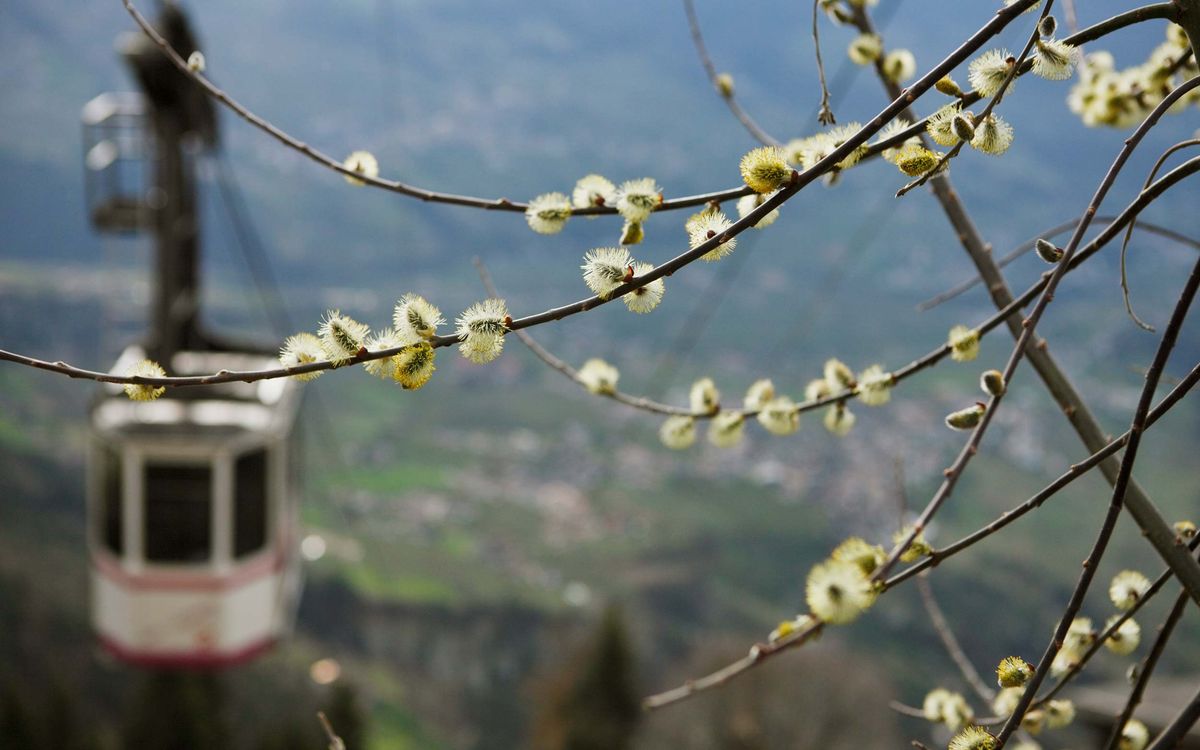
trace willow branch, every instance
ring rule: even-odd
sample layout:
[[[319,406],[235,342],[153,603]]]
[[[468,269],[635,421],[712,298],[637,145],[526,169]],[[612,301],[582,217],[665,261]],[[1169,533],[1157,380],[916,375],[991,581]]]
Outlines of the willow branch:
[[[346,750],[345,744],[341,737],[337,735],[332,725],[324,712],[320,711],[316,714],[329,742],[328,746],[330,750]]]
[[[888,706],[894,711],[902,715],[927,720],[923,709],[908,705],[896,700],[890,700]]]
[[[1151,183],[1135,201],[1116,217],[1103,217],[1099,220],[1109,227],[1079,252],[1067,272],[1071,272],[1114,239],[1120,227],[1125,226],[1143,206],[1160,196],[1164,190],[1176,181],[1200,169],[1200,159],[1184,164],[1180,171],[1172,173],[1170,182]],[[688,408],[664,403],[646,397],[618,391],[593,394],[654,414],[689,416],[698,419],[712,419],[718,412],[697,413]],[[513,329],[519,340],[544,363],[582,387],[587,385],[578,377],[578,370],[551,352],[521,329]],[[991,316],[975,325],[983,336],[1016,314],[1044,288],[1046,281],[1045,277]],[[942,345],[888,374],[891,383],[895,385],[936,364],[950,354],[951,350],[947,343]],[[803,413],[851,399],[857,395],[856,389],[848,388],[822,398],[797,401],[796,412]],[[482,260],[475,257],[474,262],[486,291],[493,296],[501,296]],[[1200,248],[1199,242],[1160,227],[1143,222],[1139,228],[1172,237]],[[1053,236],[1078,224],[1076,220],[1061,224],[1043,233],[1039,237]],[[723,411],[734,411],[747,418],[756,416],[759,410],[723,408]],[[1013,258],[1028,245],[1032,246],[1032,240],[1020,246],[1007,257]],[[384,356],[386,351],[369,356]],[[5,353],[0,351],[0,360]]]
[[[612,290],[608,297],[592,296],[574,303],[512,321],[507,327],[511,331],[562,319],[600,306],[660,278],[670,275],[755,225],[763,218],[831,169],[883,127],[888,122],[907,108],[909,101],[929,90],[944,74],[966,58],[1002,29],[1033,0],[1021,0],[1000,11],[953,52],[828,155],[803,173],[793,172],[791,181],[752,211],[732,224],[723,234],[714,237]],[[396,355],[403,347],[398,347],[375,352],[363,352],[341,363],[318,362],[287,368],[246,372],[223,371],[209,375],[169,378],[122,377],[78,368],[61,361],[52,362],[1,350],[0,359],[75,377],[111,383],[175,386],[195,386],[238,381],[247,382],[332,369]],[[460,342],[458,336],[434,336],[428,341],[435,349]],[[162,39],[145,21],[128,0],[121,0],[145,28],[147,33]],[[175,54],[173,58],[186,66]]]
[[[1022,348],[1032,334],[1043,312],[1053,297],[1054,290],[1065,272],[1064,263],[1069,263],[1106,194],[1130,156],[1141,141],[1173,103],[1200,85],[1200,75],[1175,88],[1151,112],[1128,139],[1097,189],[1064,251],[1063,259],[1052,275],[1048,285],[1024,323],[1025,328],[1009,363],[1014,366],[1019,360]],[[1128,477],[1122,483],[1118,472],[1115,484],[1122,486],[1121,495],[1136,523],[1159,553],[1173,570],[1194,600],[1200,603],[1200,567],[1192,556],[1181,551],[1174,543],[1174,532],[1165,522],[1149,497],[1134,484],[1126,497],[1124,486],[1130,484]],[[1010,373],[1006,367],[1006,383]],[[1130,450],[1135,446],[1131,438]],[[1124,461],[1130,460],[1127,452]]]
[[[500,211],[524,212],[529,204],[510,200],[506,197],[488,198],[434,191],[399,181],[369,176],[348,168],[339,161],[289,133],[243,105],[201,73],[190,69],[186,61],[134,6],[131,0],[122,0],[124,7],[139,27],[177,68],[194,81],[212,98],[225,106],[238,117],[282,144],[322,166],[366,184],[427,202],[448,204]],[[730,200],[750,193],[749,188],[739,187],[697,195],[665,200],[655,210],[664,211],[692,207],[714,201]],[[572,209],[573,215],[597,215],[618,213],[611,205]]]
[[[610,391],[587,391],[594,395],[610,399],[642,411],[669,416],[686,416],[701,420],[713,419],[720,413],[736,412],[746,418],[757,416],[758,409],[721,407],[719,411],[697,412],[689,408],[663,403],[647,397],[634,395],[614,389]],[[579,371],[562,359],[548,350],[524,330],[515,330],[514,334],[539,360],[586,390],[588,385],[579,375]],[[838,392],[821,398],[803,400],[794,404],[795,413],[802,413],[845,401],[854,397],[858,392],[852,388],[845,388]],[[492,296],[500,296],[489,271],[481,259],[475,257],[474,262],[486,291]],[[944,345],[928,355],[930,365],[948,355],[950,350],[948,346]],[[925,367],[914,367],[915,362],[906,367],[902,377],[907,377]],[[893,384],[901,379],[892,373]]]
[[[682,701],[699,693],[722,685],[753,668],[763,661],[788,649],[798,647],[812,640],[822,632],[824,624],[814,619],[809,625],[776,641],[754,644],[746,656],[708,675],[687,681],[679,687],[650,696],[643,700],[642,705],[645,710],[653,710]]]
[[[1105,642],[1119,630],[1122,624],[1137,614],[1162,588],[1173,576],[1170,568],[1165,568],[1130,609],[1123,612],[1108,624],[1074,664],[1062,675],[1051,689],[1031,704],[1031,709],[1043,706],[1058,695],[1085,667],[1092,657],[1102,649]],[[1187,545],[1189,550],[1194,552],[1200,545],[1200,536],[1196,536]]]
[[[1165,20],[1179,23],[1181,12],[1174,2],[1163,2],[1132,9],[1116,15],[1080,31],[1063,38],[1062,42],[1075,46],[1079,46],[1099,39],[1123,28],[1150,20]],[[966,94],[962,99],[964,107],[977,102],[982,98],[978,93],[973,91]],[[1032,69],[1032,61],[1027,61],[1019,67],[1019,73],[1023,75]]]
[[[947,653],[958,668],[963,678],[982,700],[990,704],[995,696],[995,692],[983,680],[961,646],[946,618],[933,592],[927,574],[916,577],[916,583],[921,600],[932,627],[941,641]],[[903,464],[898,457],[894,465],[894,471],[900,517],[900,528],[903,528],[904,517],[907,512],[908,503],[903,474]],[[889,703],[893,709],[911,715],[910,710],[919,711],[916,715],[924,717],[924,712],[919,709],[912,709],[894,700]]]
[[[1075,46],[1094,41],[1133,25],[1152,20],[1163,20],[1176,21],[1179,11],[1168,1],[1125,11],[1064,38],[1062,42]],[[913,125],[888,138],[870,145],[864,153],[860,162],[880,155],[885,150],[896,147],[912,137],[925,134],[928,117],[915,120]],[[984,98],[980,95],[973,91],[964,93],[961,99],[964,107],[970,106]],[[1027,61],[1024,65],[1017,66],[1017,77],[1031,72],[1032,63]],[[1190,55],[1190,51],[1175,62],[1177,66]],[[764,135],[775,143],[779,140],[764,131]]]
[[[1088,468],[1098,462],[1102,471],[1107,473],[1116,461],[1111,459],[1111,454],[1116,452],[1116,448],[1106,449],[1107,438],[1102,437],[1103,433],[1085,408],[1067,410],[1068,416],[1072,419],[1072,423],[1085,438],[1084,442],[1088,449],[1094,452],[1094,458],[1085,462]],[[1067,262],[1072,267],[1098,250],[1097,244],[1107,238],[1111,239],[1118,233],[1126,221],[1139,210],[1139,206],[1144,206],[1153,200],[1148,193],[1144,193],[1120,214],[1116,221],[1111,224],[1094,240],[1073,259]],[[1037,294],[1032,289],[1017,299],[1008,298],[1008,303],[1003,309],[1021,308]],[[1052,391],[1061,404],[1065,400],[1069,403],[1080,403],[1063,398],[1063,386],[1057,384],[1062,381],[1050,380],[1056,384]],[[1169,555],[1163,552],[1163,547],[1170,545],[1160,538],[1155,545],[1165,559]],[[1191,160],[1188,169],[1194,170],[1200,169],[1200,158]],[[1042,282],[1036,285],[1039,292],[1044,288],[1049,276],[1043,276]],[[1135,494],[1138,488],[1135,482],[1131,487],[1131,495]],[[1033,349],[1034,354],[1047,355],[1041,349]],[[1048,495],[1043,495],[1039,498],[1035,498],[1037,505]],[[1057,491],[1057,487],[1051,487],[1050,492]],[[1072,389],[1067,391],[1068,396],[1074,393]],[[1039,364],[1040,360],[1034,359],[1035,366]],[[1043,379],[1047,379],[1048,375],[1043,375]],[[935,555],[934,562],[939,559]],[[1043,374],[1040,368],[1038,374]]]
[[[885,591],[963,551],[1004,528],[1041,505],[1110,456],[1114,455],[1126,445],[1129,435],[1127,431],[1082,461],[1071,465],[1070,469],[1020,505],[1006,512],[993,521],[950,545],[933,550],[926,558],[885,580],[883,584]],[[1150,412],[1146,426],[1151,426],[1174,407],[1200,380],[1200,363]],[[1161,587],[1162,583],[1156,582],[1154,586]],[[1183,544],[1177,538],[1176,543]]]
[[[1148,372],[1130,428],[1120,467],[1104,520],[1053,636],[1014,710],[997,737],[997,750],[1001,750],[1019,725],[1037,690],[1048,674],[1053,660],[1061,647],[1070,625],[1078,612],[1110,539],[1123,506],[1156,388],[1200,283],[1200,259],[1198,259],[1182,290]],[[1184,588],[1193,599],[1200,599],[1183,580]],[[1092,204],[1096,205],[1103,192],[1101,188]],[[1195,562],[1190,554],[1182,552],[1189,561]],[[1136,144],[1136,138],[1131,138],[1130,150]],[[1115,168],[1109,172],[1115,178]],[[1067,253],[1074,249],[1068,245]]]
[[[1162,20],[1175,21],[1178,16],[1178,9],[1170,2],[1163,2],[1129,10],[1107,19],[1060,40],[1073,46],[1079,46],[1088,42],[1095,41],[1130,26],[1152,20]],[[922,135],[926,130],[927,118],[915,119],[914,124],[908,128],[887,139],[872,145],[864,158],[877,155],[887,149],[896,147],[912,137]],[[973,91],[964,93],[960,100],[965,108],[985,98]],[[1032,63],[1028,61],[1016,70],[1019,77],[1032,71]]]
[[[324,361],[290,367],[251,371],[221,371],[205,375],[150,378],[119,375],[85,369],[62,361],[49,361],[22,354],[0,349],[0,361],[6,361],[75,378],[114,384],[140,384],[169,387],[191,387],[233,382],[250,382],[335,369],[393,356],[399,353],[403,346],[371,352],[363,352],[340,364]],[[1077,254],[1070,264],[1071,271],[1109,243],[1135,214],[1182,180],[1200,170],[1200,157],[1195,157],[1172,170],[1154,183],[1125,208],[1111,224]],[[513,332],[571,316],[608,302],[652,280],[649,273],[620,287],[606,300],[595,296],[564,306],[514,320],[508,327]],[[1047,275],[976,328],[984,335],[1016,313],[1046,287]],[[893,372],[894,379],[901,380],[915,372],[930,366],[949,353],[949,347],[945,345]],[[457,336],[436,336],[428,341],[433,348],[447,347],[459,343]],[[843,393],[815,405],[825,405],[850,396]],[[709,244],[716,244],[714,239],[699,248],[703,250]],[[749,214],[746,219],[756,219],[755,214]]]
[[[1173,576],[1170,568],[1165,568],[1132,607],[1114,618],[1097,636],[1074,664],[1060,677],[1051,689],[1031,703],[1029,710],[1041,708],[1053,699],[1081,673],[1090,661],[1104,646],[1105,642],[1119,630],[1122,624],[1132,618],[1151,600]],[[981,724],[996,724],[1001,722],[1007,717],[988,717],[977,721]],[[1200,537],[1193,537],[1186,547],[1193,552],[1200,546]],[[1182,595],[1186,602],[1186,591]]]

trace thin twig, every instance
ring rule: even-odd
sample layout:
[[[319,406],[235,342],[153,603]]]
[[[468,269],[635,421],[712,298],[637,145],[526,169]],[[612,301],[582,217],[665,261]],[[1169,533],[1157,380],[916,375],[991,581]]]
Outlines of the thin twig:
[[[966,681],[983,701],[990,704],[997,694],[983,680],[961,647],[934,596],[927,575],[916,577],[916,584],[925,609],[936,632],[948,653]]]
[[[1075,33],[1078,31],[1078,23],[1074,0],[1063,0],[1064,4],[1067,27],[1070,32]]]
[[[903,715],[915,718],[926,719],[926,717],[923,710],[903,703],[895,700],[890,700],[888,704],[892,710]]]
[[[1134,311],[1131,304],[1126,265],[1127,249],[1137,222],[1137,216],[1129,223],[1123,238],[1120,254],[1120,281],[1126,312],[1137,326],[1148,332],[1154,332],[1154,328],[1140,319]],[[1155,163],[1143,186],[1147,185],[1152,182],[1158,171],[1168,158],[1181,149],[1200,144],[1200,139],[1190,139],[1175,144],[1166,150]]]
[[[695,10],[693,0],[682,0],[693,45],[710,82],[720,95],[730,110],[751,136],[764,145],[771,146],[780,146],[780,142],[764,130],[737,101],[735,88],[727,90],[720,85],[718,73],[709,55]]]
[[[972,687],[982,700],[990,704],[996,692],[987,686],[962,648],[936,599],[927,575],[917,576],[916,583],[923,606],[935,631],[951,659],[955,663],[966,682]],[[894,463],[894,478],[897,488],[897,496],[900,514],[901,529],[908,506],[902,461],[897,457]]]
[[[758,664],[772,656],[791,648],[797,647],[817,637],[824,628],[824,624],[814,619],[811,624],[771,643],[758,643],[751,647],[748,655],[706,676],[688,681],[676,688],[647,697],[642,702],[643,709],[654,710],[690,698],[696,694],[719,686],[750,670]]]
[[[1165,72],[1165,75],[1169,77],[1180,71],[1191,60],[1194,55],[1194,50],[1189,47],[1176,59],[1172,63]]]
[[[1076,227],[1078,218],[1058,225],[1020,244],[996,262],[997,268],[1003,268],[1034,249],[1038,239],[1049,239]],[[976,275],[955,285],[949,289],[922,302],[915,307],[918,312],[925,312],[957,297],[983,282],[982,275]],[[1158,224],[1139,220],[1137,226],[1138,230],[1174,241],[1179,244],[1200,250],[1200,241],[1194,238]],[[1106,225],[1114,220],[1114,216],[1097,216],[1093,222]]]
[[[339,161],[287,132],[243,105],[201,73],[190,69],[179,51],[174,49],[129,0],[122,0],[126,10],[140,28],[159,48],[176,67],[193,80],[210,96],[248,123],[288,148],[296,151],[320,165],[365,184],[428,202],[440,203],[500,211],[524,212],[529,204],[502,197],[493,199],[434,191],[399,181],[365,175],[347,167]],[[692,207],[714,201],[728,200],[752,193],[748,187],[739,187],[704,194],[665,200],[654,210],[663,211]],[[573,215],[597,215],[618,213],[613,206],[593,206],[573,209]]]
[[[317,715],[329,741],[328,750],[346,750],[346,746],[341,737],[337,735],[327,717],[323,711],[318,711]]]
[[[813,40],[821,94],[821,98],[817,117],[819,124],[828,126],[837,122],[830,104],[830,93],[827,85],[821,51],[818,18],[819,18],[818,5],[820,0],[812,0],[812,16],[811,33]]]

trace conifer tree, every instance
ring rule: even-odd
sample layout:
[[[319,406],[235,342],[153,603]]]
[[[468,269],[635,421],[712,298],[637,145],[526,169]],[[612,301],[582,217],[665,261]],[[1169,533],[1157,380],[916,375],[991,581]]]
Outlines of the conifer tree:
[[[619,609],[611,606],[605,613],[590,644],[551,684],[547,703],[536,724],[534,745],[537,750],[625,750],[630,747],[641,713],[634,673],[634,659],[625,625]]]

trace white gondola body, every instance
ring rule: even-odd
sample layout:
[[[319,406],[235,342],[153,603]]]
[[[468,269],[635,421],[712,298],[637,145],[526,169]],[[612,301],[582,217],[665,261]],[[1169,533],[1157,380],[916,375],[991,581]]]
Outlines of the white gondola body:
[[[291,436],[299,399],[297,383],[284,379],[170,390],[157,401],[130,401],[118,387],[107,387],[93,408],[88,493],[93,625],[104,648],[125,661],[156,667],[216,667],[242,663],[268,648],[290,630],[300,589],[296,501],[291,484]],[[180,352],[167,369],[175,375],[272,367],[275,360],[259,355],[218,352]],[[145,355],[133,347],[124,353],[112,372],[120,373]]]

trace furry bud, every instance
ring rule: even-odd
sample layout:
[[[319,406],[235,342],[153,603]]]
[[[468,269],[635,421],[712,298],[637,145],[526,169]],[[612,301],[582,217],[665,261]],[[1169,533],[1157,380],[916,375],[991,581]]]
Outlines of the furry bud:
[[[1001,396],[1006,390],[1006,386],[1003,375],[999,370],[994,369],[983,372],[980,379],[980,388],[987,394],[991,396]]]
[[[1037,253],[1041,259],[1048,263],[1053,264],[1058,263],[1062,258],[1064,254],[1063,250],[1047,240],[1039,238],[1036,242],[1035,246]]]
[[[980,422],[986,410],[985,404],[978,403],[972,406],[950,413],[945,418],[945,422],[948,427],[958,430],[966,430],[975,428]]]

